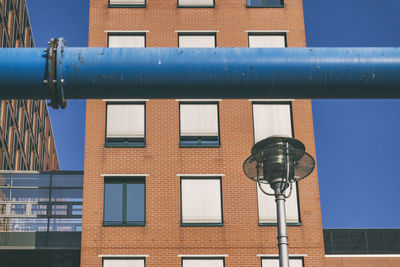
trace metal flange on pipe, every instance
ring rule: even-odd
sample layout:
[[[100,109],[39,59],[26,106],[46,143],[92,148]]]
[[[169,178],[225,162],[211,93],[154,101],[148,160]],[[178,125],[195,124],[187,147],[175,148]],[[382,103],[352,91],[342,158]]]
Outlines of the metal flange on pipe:
[[[0,93],[3,99],[50,99],[53,107],[65,107],[67,99],[180,98],[204,98],[297,99],[311,98],[315,99],[374,98],[400,98],[400,48],[98,48],[67,48],[65,40],[61,39],[49,41],[49,48],[0,48]]]

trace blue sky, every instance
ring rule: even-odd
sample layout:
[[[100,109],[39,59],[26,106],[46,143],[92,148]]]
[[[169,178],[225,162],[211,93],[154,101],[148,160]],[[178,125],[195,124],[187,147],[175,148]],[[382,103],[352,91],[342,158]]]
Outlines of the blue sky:
[[[400,186],[400,182],[397,165],[400,159],[400,145],[397,141],[400,134],[400,100],[313,100],[313,110],[323,222],[324,228],[400,228],[400,213],[396,211],[400,198],[397,190]],[[400,46],[400,36],[398,32],[400,25],[400,0],[303,0],[306,28],[307,46],[320,47],[338,46],[342,47],[371,46],[377,47]],[[27,0],[36,46],[41,47],[47,46],[47,41],[54,37],[66,37],[70,46],[87,46],[89,4],[88,0]],[[85,111],[85,101],[69,100],[67,110],[50,110],[51,119],[62,170],[83,170]]]

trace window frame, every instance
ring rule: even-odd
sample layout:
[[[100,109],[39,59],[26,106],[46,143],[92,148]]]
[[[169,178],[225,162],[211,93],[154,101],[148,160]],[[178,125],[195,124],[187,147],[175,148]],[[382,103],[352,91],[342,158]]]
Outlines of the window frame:
[[[215,0],[213,0],[213,4],[211,5],[191,5],[185,6],[179,5],[179,1],[181,0],[177,0],[177,7],[180,8],[215,8]]]
[[[285,8],[284,0],[279,0],[281,1],[281,5],[271,5],[259,6],[255,6],[249,5],[249,1],[251,0],[246,0],[246,8]]]
[[[261,265],[259,266],[263,267],[263,259],[274,259],[279,261],[279,257],[275,256],[261,256],[260,259],[260,263]],[[290,256],[289,254],[289,263],[290,265],[290,260],[302,260],[302,267],[304,267],[304,257],[300,256]],[[268,267],[267,265],[266,267]]]
[[[146,224],[146,176],[127,176],[129,177],[121,176],[113,176],[111,177],[107,176],[104,177],[103,198],[103,224],[102,222],[103,227],[113,227],[118,226],[116,227],[125,226],[139,226],[144,227]],[[143,182],[144,188],[144,222],[126,223],[127,203],[127,183],[136,184],[142,184]],[[105,220],[105,212],[106,192],[105,187],[106,183],[111,184],[122,184],[123,188],[122,189],[123,193],[122,200],[122,221],[117,223],[107,223]]]
[[[214,48],[217,48],[217,32],[178,32],[177,39],[178,37],[178,48],[181,48],[180,45],[179,37],[182,36],[214,36]]]
[[[146,257],[103,257],[102,260],[102,267],[104,267],[104,260],[143,260],[144,266],[146,266]]]
[[[291,124],[291,134],[293,138],[295,136],[294,132],[293,113],[293,101],[252,101],[252,116],[253,138],[253,142],[255,145],[255,130],[254,109],[254,105],[289,105],[290,116]],[[293,223],[289,222],[286,224],[289,226],[300,226],[302,225],[301,214],[300,206],[299,193],[299,188],[297,180],[296,182],[297,203],[298,215],[298,221],[297,223]],[[256,191],[257,201],[257,211],[258,225],[261,226],[276,226],[278,222],[268,223],[264,223],[260,222],[259,202],[258,195],[257,191]],[[256,189],[257,190],[258,185],[256,185]]]
[[[211,101],[179,101],[179,147],[182,148],[217,148],[221,147],[220,118],[219,106],[219,102]],[[201,136],[194,136],[184,137],[189,140],[182,140],[181,129],[181,105],[192,105],[190,104],[197,105],[208,105],[212,104],[213,105],[215,104],[217,108],[217,117],[218,131],[218,135],[216,136],[216,140],[203,140],[203,138],[207,139],[211,139],[211,137]],[[203,143],[204,141],[208,141],[210,143]]]
[[[139,102],[131,101],[108,101],[106,102],[105,115],[105,147],[131,147],[142,148],[146,147],[146,115],[147,117],[146,110],[146,101],[137,101]],[[108,109],[108,105],[143,105],[144,109],[144,134],[143,141],[117,141],[111,142],[113,141],[108,141],[107,134],[107,127]],[[138,139],[140,138],[136,138],[134,139]]]
[[[221,227],[224,225],[223,198],[222,180],[222,176],[180,176],[180,223],[181,227]],[[183,213],[182,184],[182,180],[185,180],[183,179],[192,180],[219,180],[220,184],[220,196],[221,218],[221,222],[219,223],[184,223],[183,220]]]
[[[144,0],[144,4],[111,4],[111,0],[108,0],[108,8],[146,8],[147,0]]]
[[[225,257],[210,257],[206,256],[208,257],[181,257],[181,267],[184,267],[184,260],[222,260],[223,262],[223,266],[225,267]]]
[[[254,47],[250,47],[250,36],[283,36],[284,38],[285,44],[285,48],[287,48],[288,47],[287,42],[287,32],[248,32],[248,47],[251,48],[256,48]]]
[[[107,47],[110,48],[109,45],[109,40],[110,36],[143,36],[144,38],[144,48],[148,47],[147,46],[147,41],[146,32],[107,32]],[[116,47],[110,47],[113,48],[118,48]]]

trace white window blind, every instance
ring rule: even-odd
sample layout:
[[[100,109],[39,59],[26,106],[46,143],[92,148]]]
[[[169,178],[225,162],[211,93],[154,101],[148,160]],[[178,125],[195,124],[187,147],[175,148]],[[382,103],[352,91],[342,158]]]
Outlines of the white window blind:
[[[263,193],[260,189],[258,185],[257,185],[258,205],[259,219],[259,223],[276,223],[277,221],[276,207],[275,198],[267,195]],[[288,223],[299,223],[298,208],[297,191],[297,187],[296,183],[292,183],[292,191],[291,196],[287,199],[285,203],[286,207],[286,219]],[[264,190],[270,193],[274,193],[272,189],[271,189],[269,185],[262,185]]]
[[[144,104],[107,104],[107,138],[137,138],[144,137]]]
[[[183,267],[224,267],[224,261],[221,259],[183,259]]]
[[[286,46],[285,43],[285,36],[281,35],[249,35],[249,47],[252,48],[281,48]]]
[[[179,0],[179,6],[212,6],[214,5],[213,0]]]
[[[142,259],[104,259],[103,262],[103,267],[144,267],[145,265],[144,260]]]
[[[291,137],[292,135],[290,104],[253,104],[254,133],[255,143],[270,136],[275,135],[283,135]]]
[[[184,48],[214,48],[215,46],[215,36],[213,35],[179,35],[179,47]]]
[[[220,179],[182,178],[181,185],[182,216],[182,223],[222,223],[221,208],[221,186]]]
[[[120,48],[144,48],[145,46],[145,36],[143,35],[110,35],[109,37],[108,44],[109,42],[109,47]]]
[[[262,267],[279,267],[279,259],[262,259]],[[303,267],[303,263],[302,259],[289,259],[289,261],[290,267]]]
[[[181,136],[218,136],[218,108],[217,104],[180,104],[180,118]]]
[[[110,0],[110,5],[143,5],[145,4],[145,0]]]

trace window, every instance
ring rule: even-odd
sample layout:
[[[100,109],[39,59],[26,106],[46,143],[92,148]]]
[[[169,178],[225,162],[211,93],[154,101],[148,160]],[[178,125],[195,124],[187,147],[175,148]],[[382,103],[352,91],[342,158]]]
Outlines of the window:
[[[126,178],[113,177],[105,179],[104,192],[104,225],[145,225],[145,179],[142,177],[132,177]]]
[[[218,103],[180,103],[180,147],[216,147],[220,145],[219,136]]]
[[[283,33],[279,34],[273,33],[275,34],[259,33],[250,33],[249,36],[249,47],[252,48],[281,48],[286,47],[286,34]]]
[[[106,136],[106,146],[134,146],[145,147],[145,103],[107,103]]]
[[[178,7],[213,7],[214,5],[214,0],[178,0]]]
[[[291,107],[290,103],[253,103],[253,112],[254,134],[254,142],[257,143],[257,142],[273,135],[279,135],[292,136],[292,126],[291,111]]]
[[[181,223],[188,226],[207,225],[222,225],[223,221],[222,214],[222,204],[221,177],[181,177]]]
[[[183,258],[182,261],[182,267],[224,267],[224,259],[222,258]]]
[[[144,48],[146,45],[145,34],[143,33],[129,34],[131,33],[109,33],[108,36],[108,47],[118,48],[122,48],[126,47],[131,48]]]
[[[277,223],[277,218],[275,198],[267,195],[263,193],[257,185],[258,206],[259,220],[259,225],[269,225]],[[297,183],[292,183],[292,192],[289,198],[285,201],[286,211],[286,220],[288,225],[296,225],[300,223],[299,214],[297,191]],[[273,194],[274,191],[271,189],[269,185],[262,185],[263,189],[268,192]]]
[[[250,8],[253,7],[284,7],[284,5],[283,0],[246,0],[246,7]]]
[[[268,137],[274,135],[283,135],[293,137],[292,128],[291,103],[273,103],[253,103],[254,138],[255,143]],[[276,224],[277,221],[276,216],[276,206],[274,198],[266,195],[261,191],[257,185],[258,204],[259,222],[260,225],[265,225]],[[286,201],[286,215],[288,224],[300,224],[299,214],[299,210],[297,192],[297,183],[293,183],[293,186],[291,195]],[[272,189],[270,189],[269,185],[264,185],[263,190],[273,193]]]
[[[103,259],[103,267],[144,267],[145,265],[145,259],[143,258],[137,258],[133,259],[125,258],[112,258],[107,259]]]
[[[216,35],[213,33],[206,34],[202,33],[184,33],[186,34],[180,33],[178,36],[178,46],[181,48],[215,48],[216,46]]]
[[[262,267],[279,267],[279,259],[277,258],[262,258]],[[289,261],[291,267],[303,267],[303,258],[290,258]]]
[[[8,47],[7,32],[5,28],[3,28],[2,39],[2,46],[3,48]]]
[[[109,0],[109,7],[145,7],[146,5],[146,4],[145,0]]]

